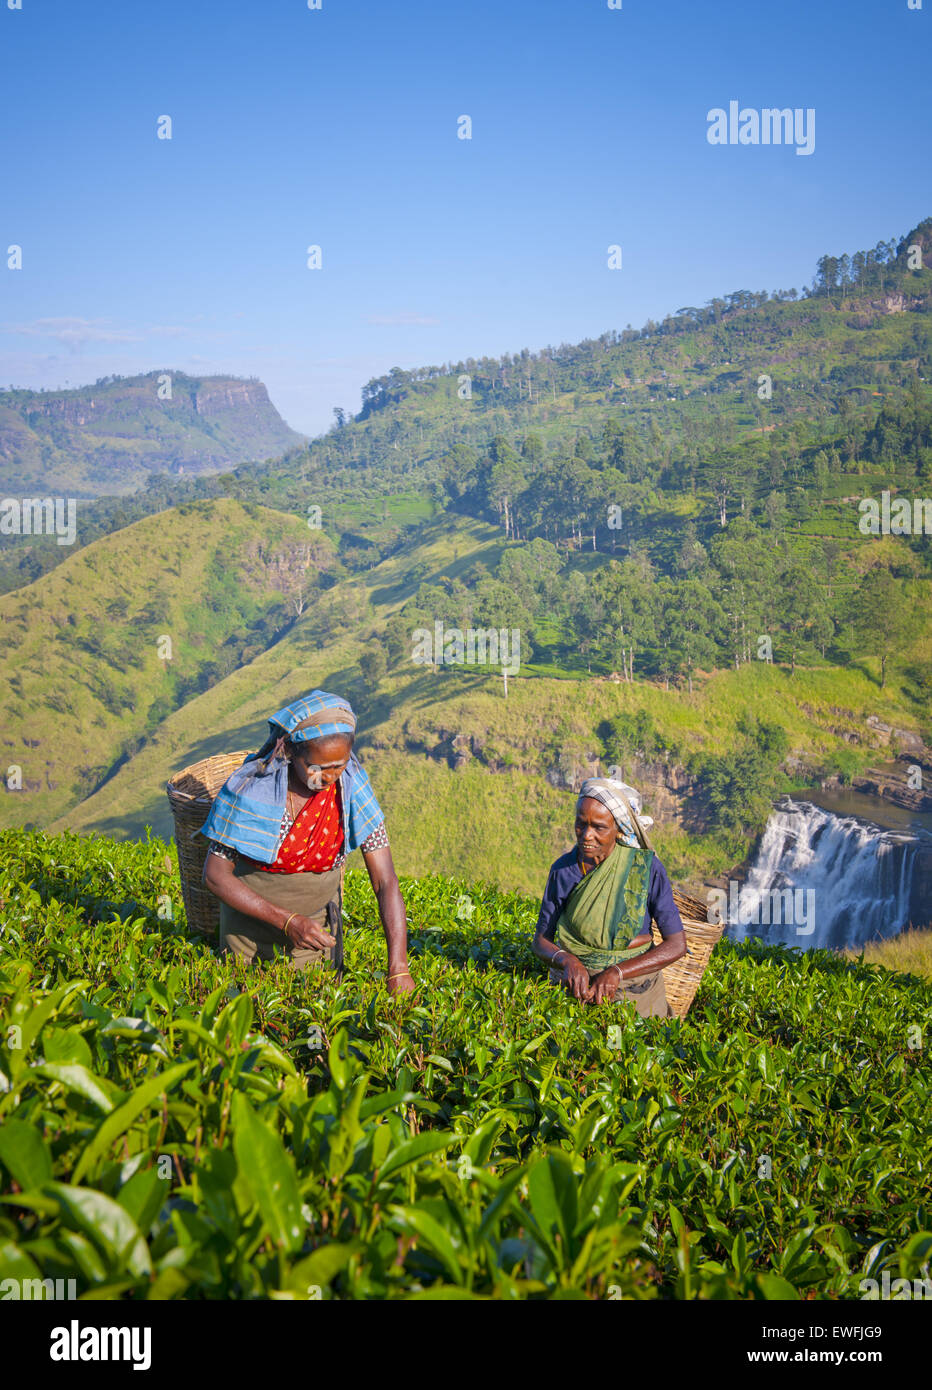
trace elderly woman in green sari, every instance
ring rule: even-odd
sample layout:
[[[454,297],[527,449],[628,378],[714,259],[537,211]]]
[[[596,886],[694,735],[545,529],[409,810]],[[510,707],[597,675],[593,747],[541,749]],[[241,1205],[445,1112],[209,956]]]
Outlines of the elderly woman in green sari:
[[[606,779],[587,779],[578,797],[575,827],[576,847],[555,861],[550,870],[533,942],[534,953],[550,965],[550,981],[561,984],[579,1002],[598,1004],[605,1000],[632,1003],[640,1016],[672,1017],[663,984],[662,971],[687,951],[682,923],[664,867],[648,846],[631,798],[637,796],[631,787]],[[663,939],[660,945],[653,945],[650,927],[653,918]]]

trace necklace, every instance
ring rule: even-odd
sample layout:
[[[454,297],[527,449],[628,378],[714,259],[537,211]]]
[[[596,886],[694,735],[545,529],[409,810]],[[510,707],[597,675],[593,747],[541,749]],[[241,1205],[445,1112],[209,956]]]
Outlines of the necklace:
[[[295,794],[292,791],[290,787],[286,787],[287,796],[286,801],[288,811],[291,817],[292,823],[297,819],[297,814],[294,809],[294,803],[293,799]]]
[[[289,786],[286,786],[286,806],[293,822],[301,811],[295,813],[293,799],[296,795]],[[304,799],[304,804],[316,794],[311,791]]]

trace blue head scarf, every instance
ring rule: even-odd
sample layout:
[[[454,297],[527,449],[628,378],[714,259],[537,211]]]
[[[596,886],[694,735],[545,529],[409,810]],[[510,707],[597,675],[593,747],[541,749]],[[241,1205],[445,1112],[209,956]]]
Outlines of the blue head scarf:
[[[261,863],[274,863],[281,840],[281,824],[286,805],[288,778],[288,760],[283,751],[286,737],[297,743],[336,734],[355,735],[356,719],[348,700],[316,689],[275,713],[269,720],[269,736],[258,752],[249,755],[218,792],[206,821],[198,833],[230,847]],[[367,774],[352,753],[341,778],[345,853],[360,845],[384,819]]]
[[[355,735],[356,719],[348,700],[316,690],[278,711],[269,720],[269,736],[262,748],[248,759],[269,762],[282,755],[282,748],[286,735],[292,742],[307,741],[335,734]]]

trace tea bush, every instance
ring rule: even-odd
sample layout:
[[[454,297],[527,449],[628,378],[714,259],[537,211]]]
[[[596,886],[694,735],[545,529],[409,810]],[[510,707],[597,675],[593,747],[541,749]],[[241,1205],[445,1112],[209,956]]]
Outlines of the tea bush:
[[[347,874],[345,977],[294,973],[282,962],[251,972],[185,931],[174,851],[156,839],[132,843],[15,830],[0,833],[0,1279],[74,1278],[83,1297],[148,1299],[623,1298],[857,1298],[863,1276],[927,1277],[932,1231],[929,1203],[929,983],[824,953],[720,944],[686,1021],[640,1020],[610,1005],[580,1006],[549,985],[528,948],[538,906],[533,900],[437,877],[403,881],[417,999],[390,999],[374,900],[364,872]]]

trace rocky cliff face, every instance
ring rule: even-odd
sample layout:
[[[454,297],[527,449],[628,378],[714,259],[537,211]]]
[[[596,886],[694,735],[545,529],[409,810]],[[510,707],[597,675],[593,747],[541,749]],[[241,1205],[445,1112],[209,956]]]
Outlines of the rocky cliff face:
[[[0,391],[0,488],[7,495],[57,494],[82,498],[135,491],[151,472],[202,473],[222,471],[242,463],[278,457],[303,444],[304,437],[291,430],[279,416],[262,382],[225,377],[191,378],[182,373],[154,372],[141,377],[105,379],[92,386],[62,392]]]
[[[48,395],[33,402],[27,415],[39,419],[59,420],[75,426],[84,426],[94,419],[99,404],[95,398],[86,399],[77,393],[73,396],[69,393],[61,396]]]
[[[241,381],[218,379],[210,379],[203,382],[194,394],[194,409],[199,416],[209,419],[218,419],[244,412],[259,420],[270,411],[275,413],[264,384],[257,381]]]
[[[405,739],[406,750],[444,762],[454,770],[460,770],[473,760],[478,760],[487,771],[499,773],[515,769],[531,774],[542,775],[552,787],[570,792],[578,791],[584,779],[606,775],[607,769],[601,754],[596,750],[560,754],[541,768],[532,756],[511,755],[506,759],[491,750],[485,733],[471,734],[441,728],[436,731],[436,740],[429,747],[419,740]],[[624,762],[623,777],[640,791],[645,813],[666,825],[698,833],[708,827],[708,816],[697,790],[696,779],[681,766],[657,761],[652,762],[631,758]]]
[[[932,812],[932,752],[915,733],[887,725],[874,716],[869,716],[866,722],[880,745],[896,755],[895,760],[880,767],[868,769],[866,773],[852,778],[853,789],[878,796],[907,809],[919,812]]]

